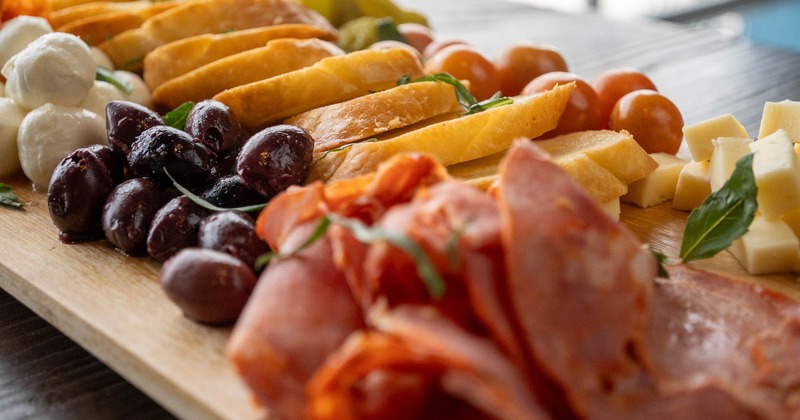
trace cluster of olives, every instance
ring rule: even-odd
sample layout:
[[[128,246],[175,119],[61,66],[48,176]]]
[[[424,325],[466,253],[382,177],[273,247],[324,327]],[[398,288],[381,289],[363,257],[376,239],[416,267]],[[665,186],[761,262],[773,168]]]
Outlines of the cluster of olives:
[[[77,243],[105,238],[118,250],[129,255],[147,255],[165,263],[159,278],[168,296],[179,305],[186,316],[199,322],[217,324],[235,320],[256,282],[254,263],[258,256],[268,251],[267,245],[256,236],[252,216],[237,210],[214,212],[184,196],[173,186],[173,180],[216,207],[236,208],[263,203],[289,186],[303,182],[312,163],[313,140],[302,128],[284,125],[270,127],[250,136],[245,135],[240,125],[224,104],[209,99],[196,104],[187,116],[184,131],[164,124],[162,117],[145,107],[126,101],[111,101],[106,108],[109,146],[99,145],[78,149],[62,160],[53,173],[48,192],[48,206],[52,220],[60,231],[59,237],[63,243]]]

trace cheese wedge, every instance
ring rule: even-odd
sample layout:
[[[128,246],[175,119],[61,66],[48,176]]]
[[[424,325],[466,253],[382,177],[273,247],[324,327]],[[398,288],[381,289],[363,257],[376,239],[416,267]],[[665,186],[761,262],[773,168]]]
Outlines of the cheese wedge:
[[[453,86],[442,82],[417,82],[394,87],[386,90],[363,96],[344,102],[308,111],[286,119],[284,123],[303,127],[315,140],[314,152],[320,152],[336,148],[360,140],[372,137],[391,130],[408,126],[442,114],[457,112],[460,108]]]
[[[672,205],[673,209],[690,211],[700,206],[706,198],[710,195],[711,191],[709,176],[709,163],[706,161],[690,161],[684,165],[680,172],[675,190],[675,194],[672,201]]]
[[[288,117],[320,107],[344,101],[396,86],[397,80],[408,74],[413,78],[421,77],[422,71],[421,63],[415,54],[404,47],[378,50],[362,50],[339,56],[326,58],[311,66],[264,80],[230,89],[218,94],[213,98],[227,105],[243,125],[252,129],[260,128]]]
[[[134,71],[141,70],[143,60],[148,53],[158,47],[177,40],[208,33],[213,34],[285,23],[306,23],[333,30],[329,23],[317,13],[292,0],[193,0],[183,2],[178,6],[148,19],[139,28],[126,31],[99,45],[101,49],[107,53],[117,68]]]
[[[749,148],[754,154],[752,168],[758,190],[758,211],[767,219],[776,219],[786,212],[800,207],[800,160],[794,152],[793,144],[784,130],[780,129],[770,135],[750,143]]]
[[[345,54],[338,46],[318,39],[277,39],[270,42],[265,46],[229,56],[206,65],[170,80],[156,88],[152,93],[152,101],[167,108],[172,109],[187,101],[197,102],[209,98],[227,89],[262,80],[309,66],[325,58]]]
[[[303,39],[316,38],[329,41],[336,41],[337,35],[334,30],[308,24],[279,24],[275,25],[218,34],[204,34],[172,42],[157,48],[146,55],[144,62],[144,79],[151,91],[167,81],[180,76],[205,65],[228,56],[252,49],[262,47],[268,42],[276,39],[287,38]]]
[[[654,153],[650,155],[658,164],[658,167],[651,173],[645,177],[632,183],[628,187],[628,192],[620,198],[622,201],[628,203],[644,208],[650,207],[664,202],[673,199],[680,174],[687,162],[673,155],[665,153]]]
[[[749,145],[753,141],[747,138],[720,137],[712,141],[714,148],[709,163],[709,180],[712,192],[720,189],[727,181],[735,168],[736,161],[750,152]]]
[[[711,141],[719,137],[747,138],[748,134],[744,126],[731,114],[725,114],[692,125],[684,126],[683,130],[684,138],[692,157],[692,160],[697,162],[710,160],[714,147]]]
[[[790,139],[794,143],[800,143],[800,102],[786,100],[781,102],[766,102],[763,111],[758,138],[765,138],[779,129],[785,130]]]
[[[750,274],[755,275],[788,272],[797,271],[800,266],[800,242],[791,229],[786,223],[780,220],[769,220],[756,216],[750,226],[747,233],[742,237],[733,242],[729,250]]]
[[[343,150],[326,154],[313,165],[308,179],[328,181],[344,179],[374,171],[380,163],[401,152],[421,152],[433,155],[444,165],[450,165],[475,159],[505,150],[518,138],[533,138],[555,127],[574,88],[575,84],[571,83],[537,95],[518,98],[515,103],[494,108],[478,113],[417,126],[412,126],[397,133],[389,132],[377,137],[377,141],[356,143]]]

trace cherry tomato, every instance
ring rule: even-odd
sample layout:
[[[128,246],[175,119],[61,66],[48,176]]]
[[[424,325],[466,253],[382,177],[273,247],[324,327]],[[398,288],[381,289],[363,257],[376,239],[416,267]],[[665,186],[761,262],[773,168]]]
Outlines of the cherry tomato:
[[[433,40],[433,32],[431,29],[424,25],[416,23],[402,23],[397,26],[398,31],[405,37],[408,44],[418,50],[421,54],[425,49]]]
[[[636,141],[649,153],[661,152],[675,154],[679,149],[682,139],[683,119],[679,110],[668,98],[653,90],[636,90],[625,95],[617,102],[611,114],[609,128],[616,131],[624,129],[631,133]]]
[[[489,98],[499,90],[499,79],[493,63],[482,52],[471,46],[458,44],[446,47],[435,54],[426,62],[424,69],[426,74],[445,72],[460,80],[468,80],[470,84],[470,91],[478,101]]]
[[[624,67],[611,69],[597,76],[591,83],[600,98],[602,120],[604,123],[604,128],[616,103],[621,97],[630,92],[641,89],[657,90],[652,81],[643,73],[632,68]]]
[[[521,42],[509,45],[501,51],[495,62],[500,79],[502,93],[506,96],[518,95],[531,80],[545,73],[556,71],[568,71],[567,63],[559,52],[554,46],[529,42]]]
[[[442,49],[452,45],[469,45],[468,43],[462,40],[458,39],[436,39],[431,42],[423,51],[423,56],[426,60],[430,58]]]
[[[549,72],[536,78],[526,85],[522,92],[523,96],[546,91],[551,89],[557,85],[562,85],[572,82],[576,82],[576,88],[570,97],[556,128],[540,137],[547,138],[573,132],[598,129],[602,126],[601,122],[599,97],[592,87],[577,74],[565,72]]]

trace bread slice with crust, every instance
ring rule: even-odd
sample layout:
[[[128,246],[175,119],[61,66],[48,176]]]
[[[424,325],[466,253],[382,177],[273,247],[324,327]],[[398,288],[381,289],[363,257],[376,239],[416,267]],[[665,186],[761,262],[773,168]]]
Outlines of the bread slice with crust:
[[[213,34],[285,23],[305,23],[333,30],[330,24],[321,15],[297,2],[290,0],[194,0],[183,2],[178,6],[148,19],[139,28],[126,31],[99,45],[101,49],[107,53],[117,68],[135,71],[141,70],[145,55],[156,48],[167,43],[197,35],[209,33]]]
[[[345,55],[326,58],[311,66],[264,80],[227,90],[215,96],[215,99],[227,105],[242,124],[251,129],[256,129],[315,108],[337,103],[396,86],[397,80],[406,75],[417,78],[422,76],[422,66],[417,56],[405,48],[391,48],[389,49],[356,51]]]
[[[442,82],[420,82],[401,85],[379,92],[359,97],[348,101],[311,110],[286,119],[284,123],[299,126],[305,129],[315,140],[314,152],[320,152],[330,150],[356,141],[373,137],[385,132],[414,124],[442,114],[457,112],[460,108],[453,86]]]
[[[295,23],[286,23],[218,34],[203,34],[172,42],[157,48],[146,55],[144,62],[144,80],[150,89],[154,90],[163,83],[220,59],[252,49],[262,47],[272,40],[285,38],[304,39],[317,38],[328,41],[334,41],[338,40],[338,34],[335,30],[309,24]]]
[[[163,83],[152,92],[153,103],[172,109],[187,101],[197,102],[209,98],[227,89],[262,80],[309,66],[325,58],[344,54],[343,50],[329,42],[316,39],[294,39],[289,38],[270,41],[266,46],[238,53],[213,62]]]
[[[178,5],[179,1],[163,1],[158,3],[146,2],[134,2],[138,3],[148,3],[134,6],[120,7],[127,3],[108,3],[109,11],[103,12],[77,19],[72,20],[57,27],[56,31],[70,33],[78,36],[91,46],[98,45],[123,32],[140,27],[147,19],[172,8]]]
[[[380,163],[400,152],[418,152],[432,154],[445,166],[480,158],[505,150],[519,137],[534,138],[555,127],[575,87],[573,82],[536,95],[517,98],[513,104],[493,108],[471,115],[452,115],[447,118],[439,118],[432,122],[386,133],[377,137],[377,141],[356,143],[343,150],[329,153],[317,158],[309,175],[309,180],[331,181],[350,178],[375,170]]]

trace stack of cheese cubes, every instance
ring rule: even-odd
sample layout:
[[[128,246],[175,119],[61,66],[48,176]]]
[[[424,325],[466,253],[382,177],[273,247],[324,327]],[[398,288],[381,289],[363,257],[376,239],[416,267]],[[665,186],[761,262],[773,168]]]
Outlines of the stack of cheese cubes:
[[[750,139],[744,127],[730,113],[683,128],[685,139],[693,160],[685,164],[679,174],[672,204],[675,209],[690,210],[700,205],[711,192],[720,189],[731,175],[738,159],[749,153],[754,153],[753,171],[758,189],[758,210],[747,234],[735,241],[730,250],[750,274],[762,274],[798,271],[800,266],[800,163],[800,102],[785,101],[765,103],[758,139],[754,141]]]

